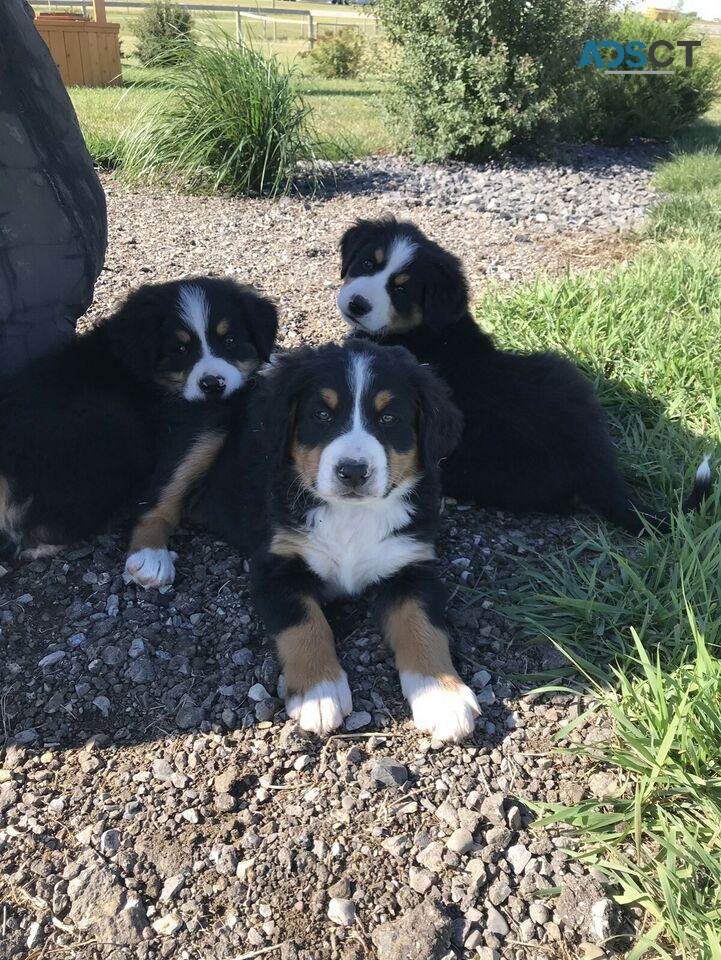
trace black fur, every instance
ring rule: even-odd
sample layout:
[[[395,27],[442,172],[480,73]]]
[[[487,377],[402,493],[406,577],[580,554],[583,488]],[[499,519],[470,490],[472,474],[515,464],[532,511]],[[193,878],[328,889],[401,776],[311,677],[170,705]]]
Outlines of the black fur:
[[[28,505],[18,529],[8,532],[7,553],[42,542],[61,544],[86,537],[102,529],[111,517],[129,506],[139,495],[154,462],[154,433],[148,413],[154,403],[156,390],[151,384],[131,378],[118,361],[111,345],[108,326],[103,325],[25,372],[4,388],[0,402],[0,475],[8,482],[13,503]]]
[[[462,430],[461,416],[452,404],[448,387],[401,348],[385,348],[353,341],[344,347],[332,345],[277,356],[273,369],[257,379],[252,389],[234,400],[235,424],[211,473],[203,507],[211,529],[252,558],[251,585],[254,604],[276,642],[286,681],[289,712],[307,729],[325,733],[339,724],[351,707],[338,699],[331,716],[320,720],[319,691],[328,681],[346,683],[332,645],[332,633],[320,607],[329,595],[370,591],[375,612],[385,631],[406,603],[422,611],[437,632],[435,660],[430,649],[434,635],[418,627],[420,636],[406,635],[400,661],[414,678],[421,675],[407,666],[416,640],[418,671],[427,667],[426,681],[454,685],[463,703],[476,702],[455,676],[448,654],[444,626],[445,592],[432,558],[440,511],[440,459],[451,451]],[[338,441],[329,462],[335,463],[345,441],[355,451],[384,449],[387,462],[402,455],[403,469],[387,476],[388,486],[353,505],[353,493],[333,490],[325,495],[319,480],[323,455]],[[362,540],[366,521],[372,529],[375,509],[394,511],[406,503],[410,512],[375,539],[369,538],[356,584],[349,587],[336,571],[343,564],[351,535]],[[361,356],[372,360],[371,389],[355,394],[350,388],[354,360]],[[356,427],[354,396],[362,396],[364,439],[346,441]],[[339,522],[338,540],[326,540],[318,561],[316,531]],[[468,715],[445,735],[455,739],[472,731],[473,710],[467,706]],[[303,471],[304,456],[312,454],[311,480]],[[310,713],[304,717],[300,704],[306,696]],[[386,553],[397,560],[383,571]],[[348,524],[347,498],[353,518]],[[431,671],[439,663],[440,675]]]
[[[258,378],[250,389],[233,398],[233,424],[223,449],[210,475],[203,507],[205,518],[212,530],[247,556],[253,556],[266,549],[277,527],[295,527],[318,501],[306,491],[298,489],[289,459],[289,448],[294,428],[298,400],[305,389],[330,369],[342,367],[350,350],[370,351],[377,360],[394,368],[397,380],[406,382],[418,398],[418,438],[424,472],[411,497],[416,509],[411,531],[432,542],[437,532],[440,497],[440,460],[451,452],[460,439],[463,420],[451,401],[448,387],[426,367],[416,364],[406,350],[349,343],[345,348],[330,344],[319,348],[304,348],[274,357],[272,372]]]
[[[401,271],[409,276],[398,293],[389,279],[389,293],[396,318],[421,317],[421,322],[410,329],[368,332],[348,315],[357,336],[408,348],[420,362],[430,363],[449,385],[466,422],[461,443],[443,466],[443,492],[459,499],[514,512],[539,511],[564,514],[584,505],[632,533],[642,532],[644,519],[660,528],[667,526],[669,518],[636,501],[621,474],[606,419],[590,382],[572,363],[554,352],[522,354],[499,350],[476,323],[469,309],[468,286],[459,260],[425,236],[415,225],[390,219],[357,222],[341,240],[341,277],[347,283],[367,275],[368,251],[386,250],[397,236],[407,237],[417,246],[411,260]],[[709,481],[699,479],[684,507],[695,508],[708,491]]]
[[[115,314],[88,333],[27,369],[0,388],[0,484],[4,484],[20,518],[10,530],[0,508],[0,530],[7,555],[41,543],[66,544],[101,531],[112,519],[130,510],[144,511],[197,435],[224,422],[227,408],[221,401],[185,401],[180,392],[157,379],[169,331],[177,326],[179,282],[144,286],[133,292]],[[210,302],[221,302],[223,313],[237,314],[252,340],[249,349],[259,363],[269,357],[277,326],[275,307],[246,288],[221,279],[195,278],[188,282],[203,286]]]

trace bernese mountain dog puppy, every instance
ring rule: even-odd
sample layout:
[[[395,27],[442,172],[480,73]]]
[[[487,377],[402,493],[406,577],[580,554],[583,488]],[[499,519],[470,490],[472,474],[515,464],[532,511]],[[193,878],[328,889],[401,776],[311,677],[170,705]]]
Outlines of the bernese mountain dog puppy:
[[[460,261],[423,234],[414,224],[389,218],[373,221],[361,220],[347,230],[341,241],[341,288],[336,299],[341,313],[360,337],[408,348],[420,362],[430,363],[451,387],[453,399],[463,414],[466,427],[460,444],[443,465],[443,489],[447,495],[483,506],[518,512],[568,513],[583,505],[635,535],[644,529],[643,519],[661,529],[668,527],[669,517],[634,499],[622,475],[603,410],[590,382],[570,361],[553,352],[522,354],[496,349],[490,337],[481,331],[470,311],[468,286]],[[683,508],[695,509],[710,489],[711,472],[706,458],[697,471],[693,489]]]
[[[69,543],[94,535],[125,511],[134,510],[135,518],[126,565],[126,576],[146,588],[172,583],[176,571],[168,544],[189,490],[204,476],[224,441],[228,400],[269,357],[277,331],[276,307],[249,288],[224,279],[198,277],[180,281],[145,285],[134,291],[111,317],[67,346],[36,363],[0,388],[0,547],[6,555],[30,558],[53,554]]]
[[[404,695],[409,700],[415,726],[441,740],[455,741],[471,734],[478,708],[473,692],[462,683],[452,663],[444,620],[445,592],[434,565],[440,502],[439,460],[450,452],[461,434],[461,418],[450,399],[448,388],[426,367],[418,365],[406,350],[356,341],[279,355],[257,382],[251,397],[239,397],[238,430],[232,432],[210,476],[204,511],[212,529],[252,558],[251,583],[254,602],[276,644],[285,680],[287,712],[302,728],[322,735],[338,728],[353,708],[347,677],[337,658],[332,631],[322,609],[324,599],[372,592],[375,612],[396,659]]]

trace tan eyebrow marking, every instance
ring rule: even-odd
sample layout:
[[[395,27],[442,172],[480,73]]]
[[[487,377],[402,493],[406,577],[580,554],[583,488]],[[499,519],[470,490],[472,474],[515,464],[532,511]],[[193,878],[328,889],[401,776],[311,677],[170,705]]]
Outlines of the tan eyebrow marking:
[[[381,247],[377,247],[374,253],[374,257],[378,265],[382,264],[385,258],[385,250]]]
[[[395,398],[391,391],[384,389],[377,393],[374,399],[374,405],[377,412],[380,412]]]
[[[395,276],[393,282],[395,286],[400,286],[407,283],[411,276],[407,273],[400,273]]]
[[[328,388],[324,388],[321,392],[322,399],[331,410],[335,410],[338,405],[338,395],[335,390]]]
[[[182,329],[176,330],[177,336],[181,343],[188,344],[191,340],[191,335],[186,330]]]
[[[230,322],[226,319],[222,319],[218,324],[216,328],[216,332],[219,336],[223,336],[229,331],[230,327]]]

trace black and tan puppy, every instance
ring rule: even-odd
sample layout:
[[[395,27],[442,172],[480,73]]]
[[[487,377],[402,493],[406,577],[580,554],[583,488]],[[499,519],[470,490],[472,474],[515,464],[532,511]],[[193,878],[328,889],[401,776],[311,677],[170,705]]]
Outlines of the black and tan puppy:
[[[336,655],[333,636],[322,609],[323,599],[372,592],[376,613],[396,657],[402,685],[417,727],[443,740],[456,741],[471,733],[478,710],[474,694],[461,682],[453,666],[444,625],[444,591],[434,566],[440,499],[439,459],[452,449],[460,434],[461,421],[444,384],[405,351],[354,341],[344,347],[330,346],[278,356],[269,372],[261,377],[249,404],[242,403],[239,432],[231,435],[210,477],[207,511],[212,528],[252,558],[252,586],[255,603],[276,643],[285,676],[287,711],[304,729],[323,734],[337,728],[353,708],[348,681]]]
[[[480,329],[470,311],[467,283],[459,260],[425,236],[415,225],[390,218],[373,221],[359,221],[345,233],[341,242],[341,287],[337,306],[359,336],[408,348],[420,362],[430,363],[451,387],[453,398],[464,416],[465,430],[459,446],[443,465],[443,489],[449,496],[515,512],[539,511],[565,514],[583,505],[634,534],[643,530],[642,516],[663,529],[669,517],[635,501],[623,477],[603,411],[591,384],[571,362],[553,352],[522,354],[499,350]],[[707,459],[697,470],[694,487],[683,508],[694,509],[707,494],[712,479]]]
[[[145,286],[135,290],[111,318],[58,352],[37,363],[0,389],[0,536],[5,553],[30,558],[55,552],[66,544],[101,531],[111,519],[131,509],[137,515],[126,565],[127,574],[145,587],[172,583],[175,571],[168,543],[188,491],[206,472],[223,442],[228,399],[270,355],[277,328],[276,308],[249,289],[226,280],[201,278]]]

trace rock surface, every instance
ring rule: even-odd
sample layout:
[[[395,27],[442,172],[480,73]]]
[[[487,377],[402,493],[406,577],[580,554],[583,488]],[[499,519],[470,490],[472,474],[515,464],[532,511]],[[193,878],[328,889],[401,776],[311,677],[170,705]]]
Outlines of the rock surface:
[[[146,912],[138,897],[125,889],[118,874],[104,866],[86,868],[67,884],[67,895],[71,903],[69,917],[79,931],[89,931],[102,943],[123,946],[131,946],[141,942],[147,922]]]
[[[447,956],[450,945],[453,926],[447,914],[439,908],[435,902],[426,900],[397,920],[379,925],[372,934],[372,941],[376,948],[378,960],[442,960]]]
[[[106,200],[86,148],[70,101],[49,49],[36,30],[29,4],[19,0],[3,4],[0,34],[0,208],[3,217],[0,238],[0,378],[4,378],[32,360],[67,342],[73,335],[76,321],[91,303],[94,283],[101,270],[107,237]]]

